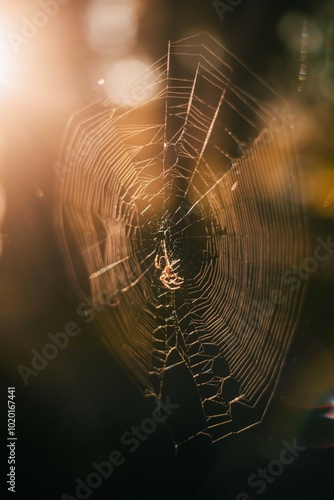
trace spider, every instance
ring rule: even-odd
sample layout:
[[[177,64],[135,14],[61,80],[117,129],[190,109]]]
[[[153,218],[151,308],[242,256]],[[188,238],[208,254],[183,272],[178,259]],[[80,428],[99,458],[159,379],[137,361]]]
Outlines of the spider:
[[[161,270],[162,272],[159,278],[162,283],[166,287],[171,290],[176,290],[180,288],[184,281],[184,279],[177,274],[174,270],[174,266],[181,260],[179,259],[170,262],[168,257],[165,239],[161,243],[163,251],[163,255],[159,257],[159,254],[156,255],[155,260],[155,267]]]

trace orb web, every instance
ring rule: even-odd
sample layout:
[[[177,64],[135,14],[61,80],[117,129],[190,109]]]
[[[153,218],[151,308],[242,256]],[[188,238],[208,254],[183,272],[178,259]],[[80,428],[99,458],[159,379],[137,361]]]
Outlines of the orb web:
[[[301,263],[308,252],[298,172],[293,140],[294,129],[285,103],[214,39],[205,34],[170,43],[167,54],[120,92],[128,99],[126,105],[118,106],[118,97],[99,101],[76,114],[68,127],[57,172],[56,219],[61,245],[70,276],[78,294],[95,312],[100,331],[107,345],[144,391],[159,401],[169,400],[180,406],[166,422],[177,445],[200,434],[214,442],[232,433],[239,432],[261,421],[271,399],[297,326],[303,295],[303,282],[293,288],[286,277],[286,271]]]

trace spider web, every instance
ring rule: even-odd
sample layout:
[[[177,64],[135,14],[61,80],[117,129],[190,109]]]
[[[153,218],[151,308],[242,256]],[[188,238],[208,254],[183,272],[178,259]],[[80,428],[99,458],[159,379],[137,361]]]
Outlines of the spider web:
[[[297,166],[293,142],[293,127],[284,103],[271,90],[210,36],[205,34],[171,43],[165,56],[111,99],[99,101],[76,114],[69,124],[58,169],[56,218],[62,248],[73,283],[79,295],[96,311],[100,331],[111,350],[144,390],[159,401],[169,400],[181,406],[166,422],[177,445],[199,434],[214,442],[232,433],[241,431],[261,421],[272,396],[296,328],[304,286],[292,287],[283,274],[305,258],[307,248]],[[172,290],[167,287],[171,275],[166,271],[168,262],[175,276],[184,280]]]

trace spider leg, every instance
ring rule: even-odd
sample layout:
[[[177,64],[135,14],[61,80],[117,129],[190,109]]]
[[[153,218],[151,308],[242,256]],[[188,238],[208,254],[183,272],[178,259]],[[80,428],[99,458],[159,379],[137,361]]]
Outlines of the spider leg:
[[[155,258],[154,264],[155,262],[155,267],[158,269],[160,269],[159,260],[159,255],[157,254]]]

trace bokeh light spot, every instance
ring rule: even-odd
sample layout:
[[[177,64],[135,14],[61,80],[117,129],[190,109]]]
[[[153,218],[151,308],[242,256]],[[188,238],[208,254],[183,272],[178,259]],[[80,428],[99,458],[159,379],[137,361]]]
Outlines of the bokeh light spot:
[[[87,10],[86,19],[86,37],[91,48],[97,52],[105,54],[117,54],[125,52],[133,47],[137,39],[138,26],[137,3],[133,0],[108,0],[93,0],[90,4]]]
[[[324,41],[324,37],[317,23],[312,19],[305,19],[305,16],[295,12],[289,12],[281,19],[278,25],[278,32],[283,42],[292,53],[296,54],[300,52],[301,44],[301,36],[303,33],[304,40],[307,40],[307,51],[311,53],[317,53],[323,45]],[[307,32],[303,31],[307,28]]]
[[[109,98],[118,105],[125,105],[133,107],[143,103],[150,99],[152,92],[150,85],[153,77],[149,70],[150,64],[141,59],[133,59],[131,58],[118,61],[111,66],[107,73],[105,80],[105,88],[108,99]],[[137,81],[137,85],[128,85],[135,80]]]

